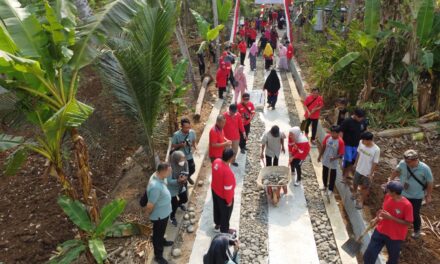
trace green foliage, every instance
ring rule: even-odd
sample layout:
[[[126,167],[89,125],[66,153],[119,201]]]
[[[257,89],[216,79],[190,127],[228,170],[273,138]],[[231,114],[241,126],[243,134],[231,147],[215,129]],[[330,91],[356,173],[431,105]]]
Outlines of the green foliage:
[[[205,18],[193,9],[190,9],[191,12],[195,19],[197,23],[199,35],[206,41],[211,41],[216,39],[220,33],[220,31],[224,28],[224,24],[221,24],[216,27],[212,29],[211,28],[211,24],[207,22]]]
[[[364,25],[365,33],[375,36],[379,30],[380,16],[380,0],[366,0],[365,3]]]
[[[131,224],[125,224],[115,223],[116,218],[124,211],[126,205],[125,201],[121,199],[113,200],[102,208],[100,212],[100,221],[95,226],[91,221],[84,204],[76,200],[73,200],[66,196],[62,196],[58,199],[58,203],[63,210],[72,222],[82,230],[86,232],[87,240],[87,245],[84,244],[84,240],[77,239],[66,241],[57,248],[57,252],[48,263],[70,263],[76,259],[86,248],[88,248],[98,263],[102,263],[107,259],[107,254],[103,240],[108,236],[122,236],[128,233],[127,230],[129,230],[131,235],[139,233],[139,230]]]
[[[70,199],[66,196],[61,196],[58,200],[58,205],[62,208],[64,212],[74,224],[84,231],[89,233],[93,233],[94,228],[87,211],[84,205],[79,201]]]
[[[24,142],[24,141],[23,137],[15,136],[4,134],[0,134],[0,151],[4,152],[3,151],[16,147]]]
[[[63,243],[57,247],[56,255],[55,253],[50,259],[48,263],[49,264],[68,264],[72,262],[78,258],[86,249],[86,247],[81,240],[73,239],[75,240],[69,240]]]
[[[343,69],[360,57],[360,52],[350,52],[348,53],[337,61],[333,66],[332,68],[334,72],[337,72]]]
[[[10,176],[15,175],[17,172],[21,167],[26,160],[27,156],[28,153],[26,148],[22,147],[17,149],[12,153],[12,154],[8,156],[4,165],[5,169],[4,170],[4,174]]]
[[[229,19],[229,15],[233,6],[232,0],[217,0],[217,4],[218,18],[220,23],[225,24],[227,23]]]
[[[107,257],[107,254],[104,243],[103,242],[101,239],[91,239],[87,242],[89,242],[89,248],[96,261],[98,264],[102,264]]]
[[[417,15],[417,35],[421,42],[425,42],[428,38],[429,37],[432,30],[434,19],[434,10],[435,12],[434,4],[434,0],[420,0],[421,4],[420,8]]]

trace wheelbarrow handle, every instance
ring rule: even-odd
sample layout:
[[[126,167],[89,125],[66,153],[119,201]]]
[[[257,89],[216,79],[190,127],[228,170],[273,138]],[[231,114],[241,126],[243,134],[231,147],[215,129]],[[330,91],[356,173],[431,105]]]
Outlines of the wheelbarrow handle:
[[[369,225],[367,227],[359,237],[357,240],[357,242],[360,242],[367,233],[375,227],[377,223],[377,219],[375,218],[371,221],[370,221]]]

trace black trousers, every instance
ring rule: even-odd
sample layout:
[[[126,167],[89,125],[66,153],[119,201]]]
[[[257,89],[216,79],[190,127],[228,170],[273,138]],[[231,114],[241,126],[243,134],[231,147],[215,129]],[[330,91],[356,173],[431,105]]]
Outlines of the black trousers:
[[[423,199],[408,199],[412,205],[413,207],[413,223],[414,231],[417,232],[421,230],[421,222],[420,211],[422,204]]]
[[[197,54],[198,58],[199,70],[200,77],[201,76],[202,78],[205,73],[205,65],[204,58],[203,54]]]
[[[244,138],[242,134],[240,134],[240,141],[239,143],[240,149],[245,149],[246,145],[246,141],[247,142]],[[251,124],[246,124],[248,125],[244,125],[246,136],[247,137],[249,135],[250,129]]]
[[[226,201],[220,197],[212,190],[213,206],[213,213],[214,221],[215,225],[219,225],[220,227],[220,232],[224,233],[228,233],[230,227],[229,223],[233,208],[233,201],[231,206],[229,208]]]
[[[335,190],[334,189],[336,178],[337,173],[336,169],[329,169],[328,167],[324,166],[323,167],[322,176],[324,187],[328,188],[331,191]],[[327,184],[329,176],[329,172],[330,174],[330,180],[329,184]]]
[[[188,201],[188,198],[187,191],[184,191],[175,196],[171,198],[172,211],[170,215],[171,218],[174,218],[178,207],[184,204]]]
[[[240,65],[243,65],[244,66],[245,59],[246,55],[246,53],[241,53],[240,51]]]
[[[266,159],[266,166],[278,166],[278,158],[276,156],[272,158],[272,157],[266,155],[265,157]]]
[[[193,159],[189,159],[188,161],[187,159],[188,164],[189,174],[189,178],[194,174],[195,170],[195,163]]]
[[[291,165],[291,172],[294,173],[296,169],[297,181],[301,181],[301,175],[302,173],[301,168],[302,160],[298,159],[293,159],[290,165]]]
[[[225,98],[223,96],[223,94],[226,90],[226,87],[218,87],[218,91],[219,97],[221,99]]]
[[[232,68],[231,68],[229,76],[229,79],[228,79],[232,87],[235,89],[235,84],[234,86],[235,79],[233,73]]]
[[[265,59],[265,70],[267,70],[271,67],[273,63],[273,59]]]
[[[153,226],[153,241],[154,253],[155,257],[162,257],[163,253],[165,239],[164,237],[169,217],[165,217],[167,218],[156,220],[152,220]]]
[[[309,127],[311,123],[312,125],[312,135],[311,139],[314,140],[315,140],[317,131],[318,124],[318,120],[320,119],[312,119],[308,118],[306,121],[305,133],[308,134],[309,132]]]

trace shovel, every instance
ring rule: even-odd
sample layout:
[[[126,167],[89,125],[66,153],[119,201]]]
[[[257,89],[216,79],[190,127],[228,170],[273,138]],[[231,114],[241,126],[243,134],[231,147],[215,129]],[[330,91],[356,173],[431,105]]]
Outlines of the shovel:
[[[356,257],[359,252],[360,252],[362,245],[362,240],[365,235],[372,229],[375,227],[376,223],[376,221],[372,220],[369,225],[364,231],[358,238],[359,239],[351,238],[343,244],[341,248],[349,255],[352,257]]]

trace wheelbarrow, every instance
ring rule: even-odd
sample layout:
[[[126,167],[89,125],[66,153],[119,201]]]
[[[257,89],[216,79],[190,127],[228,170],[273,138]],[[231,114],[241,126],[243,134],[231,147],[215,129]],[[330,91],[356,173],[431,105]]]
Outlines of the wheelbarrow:
[[[285,166],[269,166],[261,169],[259,175],[257,179],[257,184],[265,190],[268,200],[271,201],[274,206],[277,206],[281,197],[281,189],[285,195],[287,192],[287,186],[291,180],[291,176],[290,169]],[[286,181],[281,184],[265,184],[265,179],[272,174],[282,174],[286,175]]]

